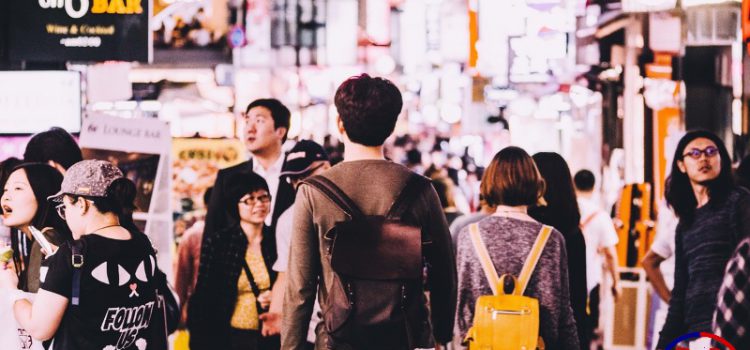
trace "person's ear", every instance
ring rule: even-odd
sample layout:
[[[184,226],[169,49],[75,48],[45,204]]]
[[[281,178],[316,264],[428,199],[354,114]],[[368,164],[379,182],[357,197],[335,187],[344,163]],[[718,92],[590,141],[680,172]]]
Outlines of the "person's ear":
[[[686,167],[683,160],[678,160],[677,163],[678,168],[682,173],[686,173]]]
[[[345,135],[346,133],[342,119],[337,114],[337,127],[340,135]]]
[[[282,140],[284,139],[288,132],[288,128],[284,127],[279,127],[275,129],[275,132],[278,138]]]
[[[50,166],[54,168],[59,172],[64,175],[66,171],[66,170],[63,166],[56,162],[52,160],[50,160],[46,163]]]
[[[74,205],[80,208],[82,213],[82,214],[86,214],[90,208],[90,204],[87,200],[82,197],[77,197],[76,201]]]

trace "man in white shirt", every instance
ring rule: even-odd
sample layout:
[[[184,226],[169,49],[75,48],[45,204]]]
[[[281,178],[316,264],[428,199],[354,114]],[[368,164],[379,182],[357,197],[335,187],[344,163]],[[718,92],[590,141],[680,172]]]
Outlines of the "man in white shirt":
[[[668,311],[671,293],[674,283],[675,260],[674,256],[675,248],[675,234],[677,225],[679,220],[669,207],[665,203],[661,203],[659,207],[656,231],[656,236],[648,252],[642,262],[643,267],[656,294],[660,297],[654,298],[655,310],[652,337],[653,349],[658,342],[659,333],[665,323]]]
[[[581,170],[575,174],[574,179],[581,218],[581,227],[586,244],[587,278],[587,284],[589,295],[589,312],[590,320],[589,324],[592,335],[598,326],[600,295],[600,286],[603,274],[608,273],[613,280],[612,292],[616,300],[621,293],[619,282],[619,275],[616,270],[617,264],[617,253],[615,248],[619,240],[613,221],[610,217],[593,199],[593,195],[595,184],[595,176],[591,171]]]
[[[294,191],[289,183],[280,180],[281,171],[284,164],[284,154],[281,147],[286,140],[288,130],[290,126],[290,111],[279,101],[275,99],[259,99],[250,103],[242,116],[243,130],[243,140],[248,151],[252,154],[252,158],[248,161],[229,168],[220,170],[215,183],[208,207],[204,232],[204,238],[208,235],[216,233],[237,223],[227,214],[227,207],[237,203],[228,203],[224,195],[224,184],[227,178],[233,174],[238,173],[255,172],[264,178],[268,184],[272,195],[271,214],[266,219],[266,225],[274,228],[279,216],[294,202]]]

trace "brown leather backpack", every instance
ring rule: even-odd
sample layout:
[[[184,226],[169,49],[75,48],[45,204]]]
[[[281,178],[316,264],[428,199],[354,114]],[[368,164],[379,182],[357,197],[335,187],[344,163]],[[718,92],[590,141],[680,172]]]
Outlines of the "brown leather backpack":
[[[320,191],[341,209],[348,216],[348,220],[338,223],[325,235],[326,255],[334,272],[333,284],[328,293],[327,306],[323,311],[323,319],[328,339],[328,348],[333,349],[345,344],[356,349],[413,349],[415,345],[424,343],[423,339],[413,339],[416,335],[422,333],[427,324],[428,314],[425,305],[423,289],[423,245],[429,243],[429,238],[424,235],[415,217],[406,222],[409,208],[428,182],[426,178],[413,173],[386,215],[364,215],[351,199],[344,194],[334,183],[322,176],[309,177],[304,182]]]

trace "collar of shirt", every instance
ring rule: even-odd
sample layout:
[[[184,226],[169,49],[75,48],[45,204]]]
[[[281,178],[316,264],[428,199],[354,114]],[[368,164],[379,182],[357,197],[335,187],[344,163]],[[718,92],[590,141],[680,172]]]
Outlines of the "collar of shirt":
[[[264,178],[268,184],[271,196],[271,205],[269,213],[265,220],[265,224],[269,226],[272,224],[272,218],[277,197],[280,180],[279,178],[285,159],[283,151],[269,169],[264,168],[257,159],[253,159],[253,172],[254,172]]]
[[[265,178],[269,176],[279,177],[284,163],[285,158],[283,153],[281,153],[276,161],[272,164],[270,168],[266,169],[262,166],[260,162],[255,158],[252,159],[253,168],[253,172],[258,174]]]

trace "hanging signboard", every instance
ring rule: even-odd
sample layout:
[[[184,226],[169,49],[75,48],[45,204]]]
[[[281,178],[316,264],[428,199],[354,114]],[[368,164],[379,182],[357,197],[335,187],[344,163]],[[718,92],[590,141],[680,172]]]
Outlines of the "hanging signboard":
[[[171,188],[170,164],[171,136],[169,126],[166,122],[155,119],[127,119],[103,115],[94,115],[85,119],[82,126],[79,143],[85,159],[96,159],[107,160],[118,166],[125,176],[134,182],[136,186],[135,212],[133,216],[136,224],[147,234],[158,252],[159,266],[167,275],[171,274],[170,248],[173,241],[172,232],[172,212],[170,198]]]
[[[2,71],[0,75],[0,134],[32,134],[46,130],[51,126],[59,126],[72,133],[79,132],[81,123],[81,80],[79,72],[63,71]]]
[[[110,60],[147,62],[151,60],[149,21],[151,0],[10,0],[9,55],[12,61],[30,61],[53,62],[76,61],[105,61]]]

